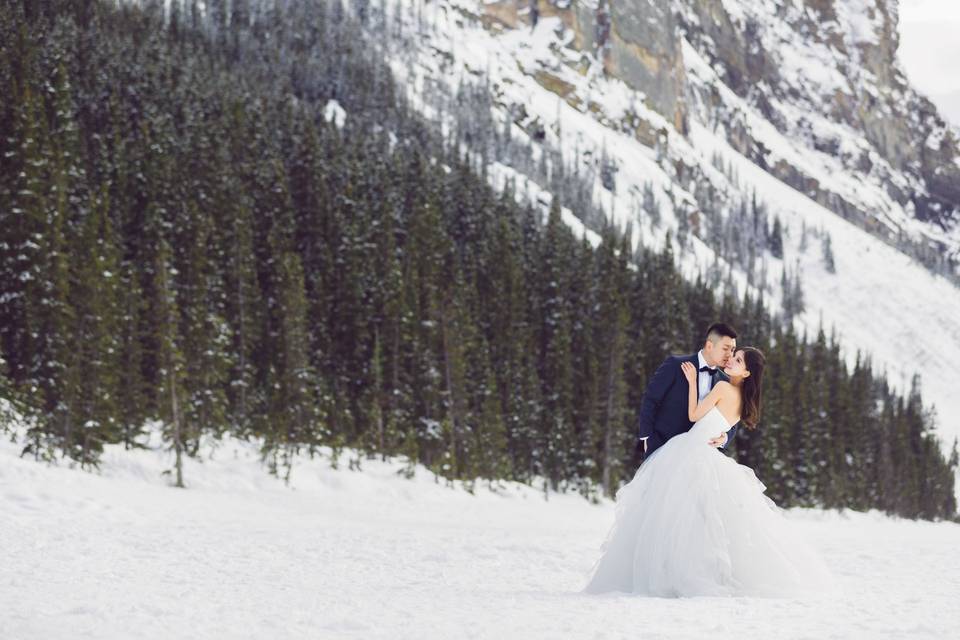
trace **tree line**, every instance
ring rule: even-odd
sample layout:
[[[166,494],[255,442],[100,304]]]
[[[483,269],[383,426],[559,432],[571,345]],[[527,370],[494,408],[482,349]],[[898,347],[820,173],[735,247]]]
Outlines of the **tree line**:
[[[8,95],[0,109],[0,350],[4,363],[0,393],[17,399],[33,417],[23,452],[41,459],[57,452],[94,467],[106,443],[142,446],[145,422],[158,418],[175,459],[175,483],[183,485],[181,459],[198,455],[202,436],[257,438],[270,472],[288,477],[296,455],[353,450],[364,456],[403,456],[452,481],[517,480],[556,490],[611,494],[634,473],[637,414],[647,379],[666,354],[693,351],[714,319],[731,323],[769,356],[764,413],[757,432],[742,431],[733,448],[738,459],[752,467],[781,505],[875,508],[910,517],[954,517],[953,479],[958,456],[944,457],[917,383],[906,395],[894,392],[863,356],[849,369],[837,340],[828,334],[800,335],[760,298],[723,293],[707,277],[683,280],[669,240],[662,252],[630,246],[628,230],[603,226],[598,246],[575,236],[562,221],[559,197],[546,210],[488,186],[483,171],[409,109],[375,47],[363,47],[363,29],[336,3],[296,3],[209,23],[219,4],[162,18],[157,7],[50,1],[4,4],[0,19],[0,82]],[[325,117],[331,99],[347,112],[342,124]]]

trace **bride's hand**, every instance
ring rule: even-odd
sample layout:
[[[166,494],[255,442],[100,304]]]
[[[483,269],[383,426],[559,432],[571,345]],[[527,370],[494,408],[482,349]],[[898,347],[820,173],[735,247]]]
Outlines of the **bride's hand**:
[[[697,383],[696,382],[697,370],[692,363],[688,362],[681,363],[681,368],[689,384],[693,385]]]

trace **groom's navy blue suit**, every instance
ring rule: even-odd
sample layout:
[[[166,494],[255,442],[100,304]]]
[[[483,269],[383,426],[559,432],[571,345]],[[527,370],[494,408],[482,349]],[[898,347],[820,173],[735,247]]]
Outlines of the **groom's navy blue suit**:
[[[698,367],[698,353],[688,356],[670,356],[659,366],[649,383],[642,398],[639,423],[639,438],[648,438],[645,457],[650,455],[672,437],[689,431],[693,424],[688,418],[689,386],[681,368],[681,363],[689,362]],[[725,446],[732,442],[737,428],[735,424],[727,433],[728,437]],[[725,375],[719,370],[713,380],[725,379]],[[640,442],[638,450],[643,451],[643,446]]]

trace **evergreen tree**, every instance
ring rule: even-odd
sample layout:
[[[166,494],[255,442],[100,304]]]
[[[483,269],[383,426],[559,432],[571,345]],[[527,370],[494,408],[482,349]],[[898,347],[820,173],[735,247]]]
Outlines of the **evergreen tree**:
[[[257,268],[254,250],[252,205],[243,194],[240,181],[230,179],[225,187],[241,192],[234,195],[233,204],[226,209],[223,232],[223,259],[224,313],[229,322],[229,345],[227,349],[228,376],[229,384],[226,390],[230,424],[239,434],[247,434],[252,428],[252,419],[257,407],[262,407],[265,403],[260,392],[254,389],[256,366],[254,358],[259,337],[259,329],[264,323],[257,278]]]
[[[442,310],[442,282],[445,276],[443,269],[446,240],[437,205],[429,201],[414,206],[408,228],[408,240],[404,248],[405,268],[405,280],[408,284],[406,297],[411,313],[410,320],[412,339],[408,344],[411,361],[411,388],[418,392],[410,397],[413,406],[408,410],[412,423],[407,427],[415,430],[421,462],[434,466],[444,448],[439,424],[445,413],[443,406],[443,390],[442,337],[439,317]]]
[[[470,422],[467,385],[468,367],[468,343],[476,337],[471,335],[468,319],[459,292],[464,291],[464,282],[455,256],[447,255],[445,273],[450,274],[449,285],[442,288],[438,312],[439,334],[439,350],[442,366],[442,383],[444,438],[444,452],[438,463],[440,472],[445,476],[461,477],[465,470],[468,444],[467,440]]]
[[[600,279],[601,285],[597,326],[601,332],[598,344],[603,345],[601,368],[601,405],[599,422],[602,426],[602,436],[599,454],[600,461],[600,481],[604,492],[612,497],[625,475],[622,452],[625,442],[629,441],[631,433],[627,429],[626,383],[624,372],[629,316],[626,298],[629,294],[628,245],[626,241],[618,246],[614,237],[607,234],[600,249]]]
[[[827,271],[832,274],[836,274],[836,269],[832,247],[831,235],[827,233],[824,235],[822,248],[824,265]]]
[[[118,365],[123,373],[117,387],[117,419],[120,430],[119,439],[126,449],[136,448],[143,445],[137,439],[145,435],[144,424],[148,413],[143,389],[145,384],[141,375],[143,364],[142,345],[138,328],[138,320],[143,309],[143,300],[138,277],[134,266],[128,261],[122,261],[117,278],[117,321]]]
[[[76,237],[76,245],[71,252],[71,271],[70,304],[74,311],[74,325],[70,333],[75,340],[74,355],[77,388],[72,411],[78,423],[83,425],[83,438],[79,445],[79,460],[84,464],[95,464],[104,442],[119,442],[122,438],[116,400],[119,396],[120,348],[118,337],[120,330],[119,260],[114,234],[108,213],[109,209],[107,191],[104,187],[82,224],[82,230]]]
[[[183,458],[186,454],[184,419],[183,411],[185,367],[180,345],[182,341],[179,331],[176,285],[170,268],[171,254],[169,244],[165,238],[161,238],[154,267],[154,273],[157,280],[155,288],[157,296],[155,310],[157,315],[156,330],[160,333],[155,337],[158,347],[157,353],[159,368],[158,373],[161,385],[158,395],[160,416],[164,424],[163,436],[174,454],[174,485],[183,489]]]
[[[772,256],[779,259],[783,259],[784,253],[781,222],[779,216],[775,216],[772,229],[768,236],[767,243]]]
[[[317,424],[321,417],[318,413],[318,400],[314,394],[312,382],[314,374],[309,366],[306,303],[303,272],[299,257],[295,253],[289,252],[281,256],[278,286],[278,312],[281,319],[279,340],[269,389],[271,421],[265,445],[265,455],[271,456],[271,470],[279,475],[279,464],[283,465],[285,480],[289,480],[294,456],[301,445],[310,442],[317,430]]]
[[[517,257],[523,255],[524,246],[517,223],[510,220],[510,194],[505,194],[498,204],[499,221],[492,244],[488,268],[481,272],[481,284],[485,275],[490,279],[481,294],[488,301],[489,319],[488,341],[491,351],[491,360],[498,365],[492,369],[496,378],[500,411],[505,420],[510,460],[510,465],[517,477],[527,479],[534,473],[534,452],[539,412],[539,382],[531,348],[533,327],[528,315],[529,296],[523,263]]]
[[[216,255],[211,216],[198,205],[190,203],[187,209],[184,228],[186,232],[184,257],[180,268],[179,295],[178,303],[180,332],[182,339],[181,351],[185,364],[183,417],[185,445],[193,456],[197,454],[201,432],[215,433],[222,429],[228,415],[225,387],[229,365],[230,332],[223,314],[224,289],[219,272],[215,270],[213,259]]]
[[[572,253],[569,233],[563,225],[559,200],[555,198],[550,207],[541,255],[542,282],[540,293],[542,320],[540,331],[540,366],[544,404],[540,436],[543,449],[542,472],[553,488],[558,487],[569,461],[566,446],[572,439],[574,420],[572,403],[573,387],[571,319],[567,300],[564,294],[567,277],[562,258]]]

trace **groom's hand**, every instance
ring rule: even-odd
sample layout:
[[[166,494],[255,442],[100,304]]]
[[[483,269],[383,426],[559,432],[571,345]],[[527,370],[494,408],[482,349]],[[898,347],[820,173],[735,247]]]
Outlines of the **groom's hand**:
[[[713,438],[708,441],[708,444],[713,447],[716,448],[723,446],[726,442],[727,438],[727,433],[722,433],[719,437]]]

